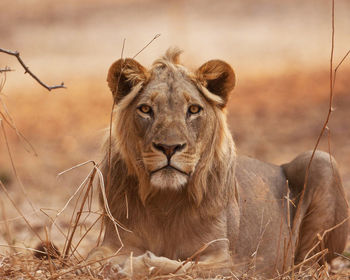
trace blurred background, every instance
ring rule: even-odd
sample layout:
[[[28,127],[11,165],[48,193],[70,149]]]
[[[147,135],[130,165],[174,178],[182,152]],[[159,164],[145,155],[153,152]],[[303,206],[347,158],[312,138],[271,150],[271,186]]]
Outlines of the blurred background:
[[[8,141],[0,134],[0,177],[16,204],[23,212],[39,234],[44,234],[44,227],[50,224],[49,218],[62,208],[91,169],[91,165],[82,167],[57,178],[58,173],[82,162],[101,159],[100,147],[108,126],[112,101],[106,82],[106,76],[109,66],[120,57],[124,38],[126,39],[124,56],[132,57],[157,34],[162,35],[136,57],[146,67],[165,52],[169,46],[177,46],[185,50],[181,61],[193,70],[208,60],[218,58],[230,63],[237,73],[237,85],[228,105],[229,124],[240,153],[278,164],[291,160],[300,152],[313,149],[326,117],[329,104],[329,64],[331,44],[331,0],[247,0],[243,1],[175,0],[101,0],[57,1],[35,0],[0,0],[0,48],[19,51],[23,59],[33,72],[49,85],[60,84],[63,80],[67,88],[48,92],[27,75],[14,57],[0,53],[0,68],[7,66],[14,70],[7,73],[5,86],[1,90],[1,111],[8,110],[17,127],[34,147],[37,157],[3,121]],[[330,147],[339,164],[344,184],[348,195],[350,190],[350,62],[345,61],[338,73],[334,94],[334,111],[329,124],[329,133],[321,141],[320,148],[327,151]],[[1,190],[0,244],[5,244],[6,234],[23,246],[32,246],[35,238]],[[335,8],[335,45],[334,66],[338,63],[350,48],[350,1],[337,0]],[[62,228],[69,227],[69,219],[74,203],[71,203],[58,221]],[[8,142],[16,169],[27,194],[26,198],[14,173],[7,148]],[[92,242],[96,237],[92,236],[86,242]]]

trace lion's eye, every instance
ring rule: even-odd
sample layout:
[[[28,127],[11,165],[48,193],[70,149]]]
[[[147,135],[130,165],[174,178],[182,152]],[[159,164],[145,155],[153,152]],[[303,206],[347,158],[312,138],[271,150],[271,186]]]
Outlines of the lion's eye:
[[[196,114],[200,112],[202,109],[203,108],[198,105],[191,105],[188,109],[188,113],[192,114]]]
[[[150,114],[152,111],[151,107],[147,105],[144,104],[138,107],[138,108],[142,113],[146,114]]]

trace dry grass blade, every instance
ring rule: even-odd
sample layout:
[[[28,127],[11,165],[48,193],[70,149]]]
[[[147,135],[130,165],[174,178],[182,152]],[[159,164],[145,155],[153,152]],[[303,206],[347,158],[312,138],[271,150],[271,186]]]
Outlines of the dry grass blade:
[[[72,242],[79,223],[84,223],[84,221],[80,222],[82,213],[87,213],[88,214],[92,213],[90,208],[91,204],[88,211],[82,211],[89,199],[91,199],[90,195],[93,189],[93,182],[97,171],[97,173],[101,190],[102,196],[104,200],[104,204],[105,212],[110,219],[114,222],[115,227],[118,237],[120,238],[118,227],[119,227],[127,231],[129,231],[121,225],[111,214],[108,204],[105,192],[105,188],[103,180],[103,176],[101,172],[94,161],[86,161],[86,162],[79,164],[68,169],[58,174],[59,177],[72,170],[83,166],[87,164],[92,163],[94,167],[89,173],[88,175],[79,186],[75,192],[68,200],[64,206],[56,215],[55,219],[52,220],[52,225],[50,226],[56,225],[56,220],[60,215],[64,211],[75,196],[79,195],[75,206],[73,212],[70,224],[73,224],[69,231],[67,235],[64,234],[66,241],[63,251],[63,259],[66,261],[70,259],[74,254],[80,244],[86,236],[101,218],[102,218],[103,214],[97,213],[99,216],[85,232],[78,242],[78,244],[74,246]],[[79,203],[81,195],[83,196],[82,201]],[[77,211],[78,202],[80,205]],[[75,215],[75,221],[73,222],[73,218]],[[87,188],[85,190],[86,184]],[[120,251],[118,249],[117,253]],[[86,215],[85,221],[87,217]]]
[[[182,267],[188,263],[193,261],[194,260],[201,254],[211,245],[214,243],[219,242],[226,241],[224,242],[228,242],[230,241],[226,238],[222,238],[214,240],[213,240],[205,244],[197,251],[191,256],[182,263],[173,273],[174,274],[176,274]]]
[[[0,180],[0,185],[2,189],[6,195],[9,200],[10,200],[12,204],[23,219],[26,223],[31,231],[37,236],[40,241],[42,241],[41,237],[40,236],[33,228],[29,222],[18,207],[9,194],[6,188]]]
[[[321,257],[327,253],[329,251],[326,249],[317,253],[306,259],[302,262],[292,267],[293,268],[280,275],[272,279],[276,280],[283,279],[284,279],[283,276],[289,275],[294,270],[302,266],[306,263],[310,263],[312,261],[315,263],[317,263],[317,259]],[[298,277],[297,279],[303,279],[303,277]],[[296,278],[288,278],[290,279],[294,279]]]
[[[22,192],[26,199],[30,205],[33,211],[36,212],[36,210],[26,191],[24,186],[18,174],[14,161],[10,147],[6,132],[2,119],[0,119],[0,126],[4,137],[7,150],[10,160],[15,177],[20,186]]]
[[[154,41],[162,35],[160,34],[156,34],[152,40],[148,43],[138,52],[132,57],[134,59],[135,58],[142,52]]]
[[[25,143],[24,148],[28,153],[31,150],[34,156],[38,156],[38,155],[35,149],[31,143],[29,141],[17,128],[13,122],[11,118],[8,120],[4,114],[0,111],[0,115],[7,125],[14,130],[19,139],[23,142]],[[7,111],[5,105],[1,99],[0,97],[0,102],[5,110]],[[30,150],[25,147],[28,146],[29,146]],[[8,112],[7,113],[7,114],[10,118],[10,116]]]
[[[116,104],[114,98],[110,114],[109,127],[109,137],[108,142],[109,140],[108,147],[108,172],[106,186],[105,184],[107,195],[109,191],[110,180],[111,176],[111,169],[112,171],[111,165],[112,157],[111,159],[112,149],[112,137],[113,119],[113,115],[114,109]],[[126,40],[124,37],[123,41],[121,53],[120,57],[123,58]],[[120,83],[121,75],[119,75],[116,88],[116,91],[118,91],[119,83]],[[122,66],[121,74],[124,68],[124,63]]]
[[[304,261],[301,263],[305,263],[305,261],[309,256],[315,249],[316,248],[322,243],[326,234],[332,231],[342,225],[350,219],[350,216],[343,220],[343,221],[332,227],[326,230],[322,233],[322,237],[321,235],[318,235],[318,240],[316,244],[308,251],[304,258]],[[300,268],[299,272],[301,272],[303,265],[301,265]]]
[[[103,215],[100,215],[91,225],[85,232],[78,242],[75,246],[75,247],[72,251],[69,257],[73,256],[73,255],[83,240],[92,229],[97,223],[98,222],[99,222]]]
[[[56,176],[59,177],[65,174],[66,173],[71,171],[75,169],[86,165],[90,163],[92,163],[94,167],[96,165],[95,161],[91,160],[88,160],[88,161],[78,164],[61,172]]]
[[[88,175],[78,187],[74,193],[68,200],[61,210],[56,214],[56,218],[55,219],[59,217],[66,209],[70,203],[74,198],[81,190],[85,185],[89,179],[90,179],[93,172],[93,170],[91,170]]]
[[[52,231],[52,228],[54,224],[55,226],[61,235],[63,236],[64,240],[66,240],[67,242],[68,236],[63,230],[62,230],[60,226],[58,226],[55,220],[49,215],[43,210],[45,209],[40,209],[41,212],[51,221],[50,232]],[[83,259],[83,256],[79,254],[79,252],[77,250],[77,246],[72,244],[72,246],[73,250],[77,252],[78,256],[77,258],[74,254],[74,257],[77,261],[79,256],[80,259]],[[62,258],[60,259],[62,263],[66,263],[66,260],[63,260]]]
[[[15,249],[24,250],[28,251],[35,252],[43,254],[47,253],[45,251],[39,250],[33,248],[23,247],[11,245],[0,244],[0,247],[6,247]]]
[[[69,251],[71,250],[71,246],[73,239],[75,233],[82,214],[84,206],[88,196],[89,192],[92,187],[93,180],[94,180],[95,173],[94,169],[93,171],[89,177],[89,181],[87,189],[85,192],[82,203],[81,204],[80,209],[77,213],[74,225],[71,233],[68,239],[67,245],[63,253],[63,259],[65,259],[68,255]]]
[[[2,99],[1,97],[3,88],[6,83],[6,77],[7,79],[6,72],[2,74],[3,78],[0,83],[0,106],[1,104],[0,111],[0,116],[1,116],[0,120],[2,119],[9,127],[13,129],[20,140],[25,143],[24,147],[27,152],[31,152],[26,147],[27,145],[36,157],[38,155],[37,154],[33,146],[26,138],[17,128],[5,103]],[[2,113],[1,111],[1,106],[3,111]]]
[[[4,201],[3,203],[1,196],[0,198],[0,207],[2,215],[2,219],[3,219],[5,227],[5,231],[3,234],[4,237],[8,245],[13,245],[14,243],[14,241],[10,228],[6,214],[6,209],[4,206]],[[16,253],[15,252],[14,248],[11,248],[12,253]]]
[[[350,258],[342,254],[336,253],[334,254],[345,259],[349,261],[350,261]]]

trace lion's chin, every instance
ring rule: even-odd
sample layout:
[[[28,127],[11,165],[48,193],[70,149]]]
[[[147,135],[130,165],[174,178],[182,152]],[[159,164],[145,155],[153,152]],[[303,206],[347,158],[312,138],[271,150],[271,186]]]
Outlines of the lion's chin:
[[[184,186],[187,182],[188,180],[188,176],[174,169],[169,168],[165,168],[165,169],[160,170],[152,174],[150,180],[151,178],[150,183],[154,188],[159,189],[168,189],[177,190]]]

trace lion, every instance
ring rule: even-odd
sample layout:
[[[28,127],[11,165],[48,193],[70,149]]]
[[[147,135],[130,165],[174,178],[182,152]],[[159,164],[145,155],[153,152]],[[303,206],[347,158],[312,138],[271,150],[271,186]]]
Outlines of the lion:
[[[120,274],[129,276],[176,273],[195,273],[208,276],[254,271],[268,277],[286,272],[291,265],[309,261],[315,263],[329,261],[344,250],[348,231],[348,208],[336,162],[329,154],[321,151],[303,153],[288,163],[278,166],[237,154],[235,145],[226,121],[226,106],[236,81],[235,73],[229,64],[220,60],[211,60],[192,72],[179,63],[180,49],[174,48],[168,50],[164,56],[154,62],[151,68],[147,69],[133,59],[120,59],[112,64],[109,70],[107,80],[114,99],[114,106],[111,134],[105,145],[105,157],[101,165],[106,190],[101,200],[107,210],[103,245],[92,250],[88,256],[88,260],[108,260],[117,267]]]

